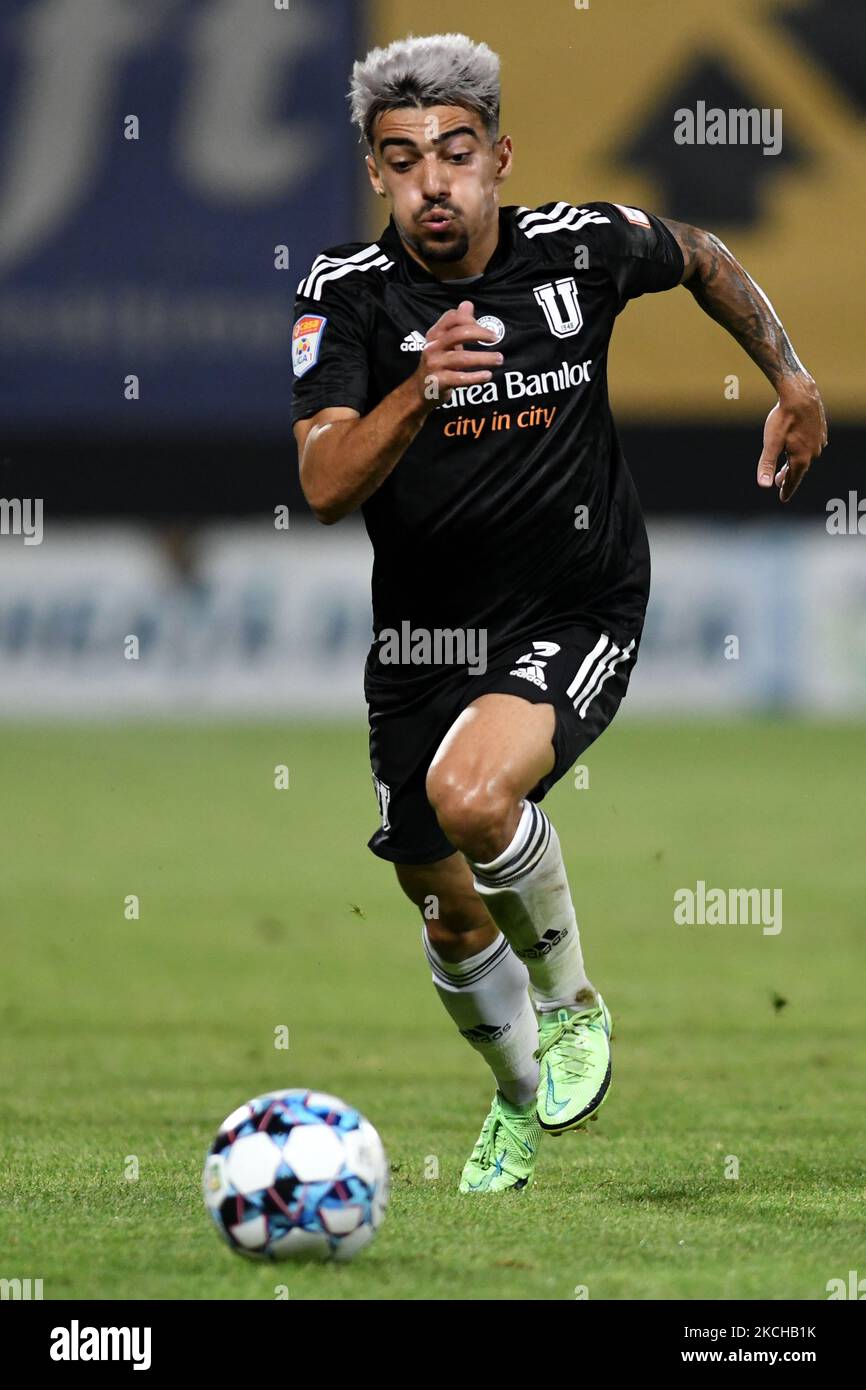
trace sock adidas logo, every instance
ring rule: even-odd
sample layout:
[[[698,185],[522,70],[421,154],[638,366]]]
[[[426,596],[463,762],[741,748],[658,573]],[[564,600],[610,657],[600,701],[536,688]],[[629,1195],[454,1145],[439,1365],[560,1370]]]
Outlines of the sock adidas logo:
[[[537,959],[546,955],[555,946],[568,935],[568,928],[564,927],[558,931],[554,929],[549,929],[538,943],[523,950],[516,950],[515,954],[523,960],[532,959]]]
[[[497,1041],[511,1029],[511,1021],[501,1025],[483,1024],[476,1027],[460,1030],[462,1036],[468,1040],[474,1042],[491,1043]]]

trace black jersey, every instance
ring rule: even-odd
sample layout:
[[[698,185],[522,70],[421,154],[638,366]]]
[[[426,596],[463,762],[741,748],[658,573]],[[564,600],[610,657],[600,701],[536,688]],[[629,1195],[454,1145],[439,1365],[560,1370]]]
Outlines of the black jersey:
[[[392,219],[377,243],[338,245],[319,256],[298,288],[293,343],[294,387],[293,422],[329,407],[346,406],[366,414],[417,368],[425,333],[445,310],[468,298],[481,325],[494,328],[503,358],[489,382],[457,389],[434,409],[390,475],[362,508],[373,549],[373,643],[366,674],[372,684],[424,679],[418,666],[378,660],[385,632],[484,631],[489,656],[535,631],[576,623],[597,627],[627,641],[642,625],[649,589],[649,550],[640,507],[611,419],[606,378],[608,346],[615,318],[630,298],[676,286],[685,268],[677,242],[659,219],[641,210],[598,201],[581,206],[558,201],[538,207],[501,207],[499,243],[483,274],[469,283],[447,283],[431,275],[405,251]]]

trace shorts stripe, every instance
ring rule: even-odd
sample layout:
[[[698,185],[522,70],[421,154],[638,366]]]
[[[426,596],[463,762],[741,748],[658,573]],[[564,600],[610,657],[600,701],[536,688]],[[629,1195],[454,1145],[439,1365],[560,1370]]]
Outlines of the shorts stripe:
[[[600,638],[591,652],[585,657],[567,690],[568,697],[572,699],[574,704],[580,698],[581,690],[589,671],[597,657],[604,651],[608,644],[609,638],[605,633]]]
[[[615,673],[616,667],[629,658],[635,645],[636,640],[632,639],[628,646],[620,652],[619,648],[614,646],[607,656],[602,664],[608,668],[604,672],[596,672],[598,678],[595,685],[586,696],[578,712],[580,718],[584,718],[589,705],[600,693],[606,681]],[[576,709],[578,701],[576,699],[574,703]]]

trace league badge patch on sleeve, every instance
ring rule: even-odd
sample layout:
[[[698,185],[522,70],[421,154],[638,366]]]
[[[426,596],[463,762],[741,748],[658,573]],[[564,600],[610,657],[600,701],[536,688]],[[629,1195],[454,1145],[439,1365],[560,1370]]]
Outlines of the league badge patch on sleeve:
[[[292,331],[292,357],[294,377],[299,378],[317,362],[323,333],[328,318],[315,315],[303,315],[295,324]]]
[[[639,209],[617,204],[614,205],[629,223],[649,229],[651,225],[647,216],[644,212]]]

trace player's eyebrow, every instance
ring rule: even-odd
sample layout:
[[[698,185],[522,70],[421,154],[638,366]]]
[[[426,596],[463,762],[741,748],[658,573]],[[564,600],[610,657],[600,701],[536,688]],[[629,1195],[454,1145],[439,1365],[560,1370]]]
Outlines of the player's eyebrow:
[[[432,144],[438,144],[458,135],[468,135],[478,140],[477,132],[472,127],[466,126],[459,126],[445,132],[433,140]],[[387,137],[380,142],[380,154],[391,145],[407,147],[417,150],[419,145],[408,137]]]

